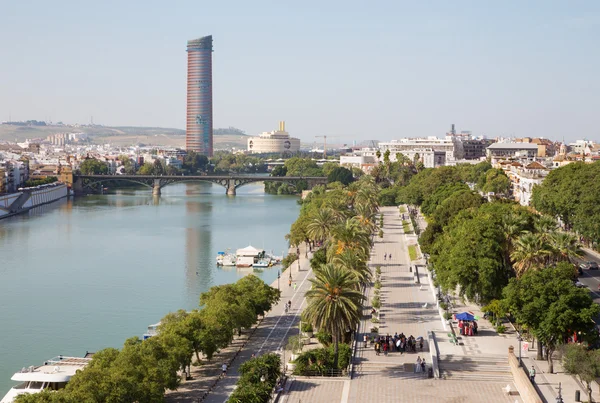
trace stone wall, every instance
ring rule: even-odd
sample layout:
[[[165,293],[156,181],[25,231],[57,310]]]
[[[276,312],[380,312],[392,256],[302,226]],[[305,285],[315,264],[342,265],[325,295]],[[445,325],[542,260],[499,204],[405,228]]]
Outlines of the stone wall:
[[[542,403],[543,401],[537,392],[524,368],[520,367],[518,359],[514,353],[514,347],[510,345],[508,353],[508,359],[513,377],[513,379],[521,398],[524,403]]]

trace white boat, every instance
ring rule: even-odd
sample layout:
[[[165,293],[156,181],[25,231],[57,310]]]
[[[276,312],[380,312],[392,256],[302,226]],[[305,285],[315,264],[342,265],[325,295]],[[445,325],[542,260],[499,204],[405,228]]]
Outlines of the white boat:
[[[143,335],[143,340],[145,340],[158,334],[158,328],[161,323],[162,322],[157,322],[159,323],[153,324],[148,326],[147,332],[144,334]]]
[[[236,256],[231,254],[227,251],[225,252],[218,252],[218,254],[216,260],[218,266],[235,266],[236,264]]]
[[[260,259],[252,265],[255,268],[267,268],[271,266],[272,265],[271,260],[270,258],[262,258]]]
[[[40,393],[44,390],[58,390],[64,388],[71,378],[77,371],[82,369],[91,361],[91,357],[76,357],[58,356],[47,361],[42,365],[37,367],[31,366],[27,368],[23,368],[12,376],[10,379],[21,383],[11,389],[0,402],[1,403],[12,403],[18,395],[27,393],[30,394]]]

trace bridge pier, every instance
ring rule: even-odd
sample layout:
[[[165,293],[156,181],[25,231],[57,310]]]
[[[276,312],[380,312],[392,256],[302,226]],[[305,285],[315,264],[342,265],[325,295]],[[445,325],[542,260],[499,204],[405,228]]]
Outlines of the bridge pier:
[[[229,179],[227,182],[227,189],[226,194],[230,196],[235,196],[236,194],[236,187],[235,180]]]
[[[84,193],[83,184],[83,179],[79,177],[78,177],[73,181],[72,185],[72,189],[75,195],[80,195]]]
[[[154,179],[153,184],[153,196],[160,196],[161,194],[161,180],[159,179]]]

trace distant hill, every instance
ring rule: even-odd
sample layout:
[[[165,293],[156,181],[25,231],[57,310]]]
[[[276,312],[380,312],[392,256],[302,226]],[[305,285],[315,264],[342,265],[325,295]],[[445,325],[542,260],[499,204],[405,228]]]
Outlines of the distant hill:
[[[87,133],[92,143],[113,143],[119,145],[141,144],[183,147],[185,140],[185,130],[173,128],[122,126],[76,126],[78,127],[59,125],[26,125],[0,124],[0,140],[21,142],[27,139],[44,139],[51,134],[60,133]],[[246,148],[246,135],[243,130],[232,127],[227,128],[218,128],[213,130],[215,137],[215,147],[222,148]]]

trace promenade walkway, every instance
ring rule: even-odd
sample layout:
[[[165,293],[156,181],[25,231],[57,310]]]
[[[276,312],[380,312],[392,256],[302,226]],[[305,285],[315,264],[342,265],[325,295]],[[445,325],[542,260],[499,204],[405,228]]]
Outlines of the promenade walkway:
[[[376,240],[369,264],[374,270],[377,265],[381,265],[382,275],[382,303],[379,333],[383,335],[403,332],[406,336],[423,337],[427,340],[427,332],[432,331],[441,336],[446,334],[438,313],[422,259],[411,261],[408,252],[409,245],[417,245],[417,236],[412,232],[404,234],[401,216],[397,207],[385,207],[381,209],[384,216],[384,238]],[[487,380],[483,382],[472,379],[449,380],[437,379],[430,379],[423,373],[414,373],[412,368],[418,356],[426,359],[427,367],[431,365],[429,347],[425,341],[423,352],[409,353],[401,355],[397,352],[377,356],[371,346],[359,350],[355,361],[356,369],[347,398],[340,400],[344,402],[451,402],[466,401],[495,403],[520,401],[518,396],[508,396],[501,390],[508,383],[504,380]],[[361,324],[361,332],[370,335],[370,314]],[[414,265],[419,265],[419,283],[415,283]],[[368,289],[369,305],[372,291]],[[365,313],[370,312],[370,306],[366,306]],[[417,248],[417,259],[421,256]],[[358,338],[362,341],[362,333]]]
[[[184,382],[177,390],[168,392],[165,398],[165,402],[198,402],[209,388],[210,392],[202,402],[213,403],[220,403],[225,402],[233,391],[239,376],[238,369],[240,365],[251,358],[252,354],[258,355],[275,352],[285,348],[288,337],[298,333],[298,325],[300,318],[300,314],[305,305],[304,293],[310,288],[310,279],[313,275],[309,262],[312,253],[307,254],[303,246],[300,251],[300,266],[295,262],[282,274],[279,283],[282,294],[280,302],[267,314],[257,327],[247,331],[241,338],[237,338],[229,347],[216,354],[210,362],[198,367],[192,367],[192,380]],[[220,378],[221,366],[224,362],[229,364],[227,376]],[[291,300],[292,308],[289,313],[285,313],[284,305]],[[291,269],[292,283],[297,284],[296,288],[288,285],[289,271]],[[270,286],[277,288],[279,281],[275,280]]]

